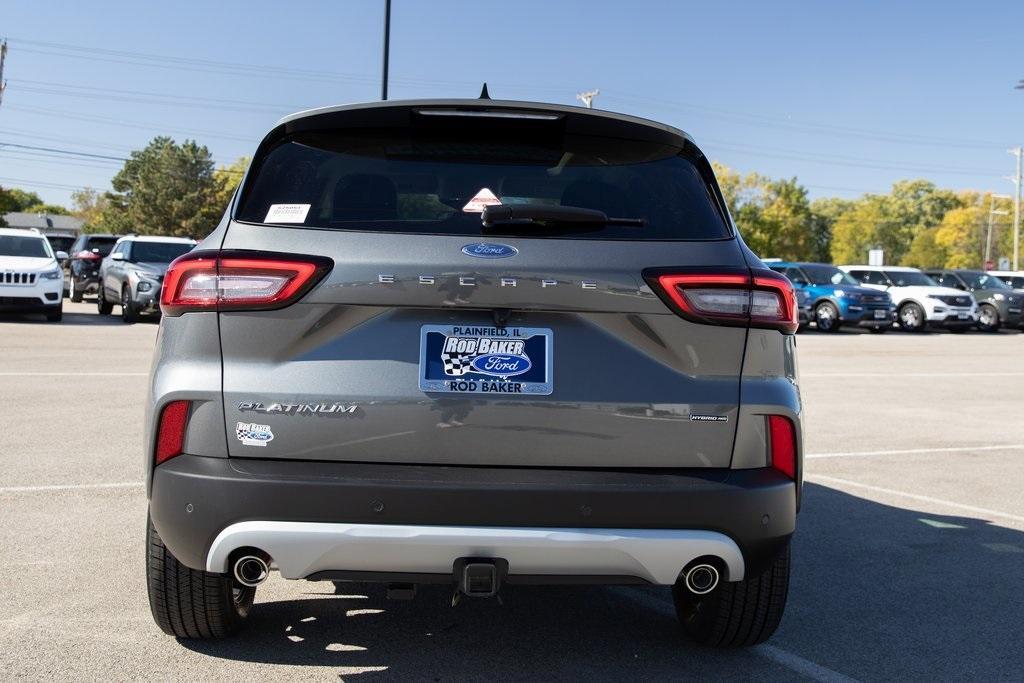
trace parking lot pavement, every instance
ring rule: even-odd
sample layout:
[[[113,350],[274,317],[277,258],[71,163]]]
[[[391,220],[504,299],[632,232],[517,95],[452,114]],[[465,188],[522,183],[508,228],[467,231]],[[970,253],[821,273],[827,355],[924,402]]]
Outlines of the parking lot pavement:
[[[780,631],[766,646],[723,653],[693,646],[679,638],[666,589],[506,587],[502,602],[465,600],[452,609],[449,593],[433,586],[410,602],[385,601],[380,587],[354,584],[336,595],[332,584],[270,581],[259,589],[251,629],[224,642],[180,642],[160,634],[149,616],[143,577],[144,500],[140,426],[149,358],[158,327],[152,324],[123,325],[118,318],[100,319],[91,304],[67,305],[64,323],[0,319],[0,394],[4,397],[0,459],[0,668],[8,678],[107,678],[239,679],[252,677],[447,680],[519,679],[764,678],[788,680],[1016,679],[1024,666],[1024,606],[1019,587],[1024,570],[1024,425],[1020,387],[1024,379],[1024,335],[804,334],[798,338],[806,416],[806,492],[796,540],[789,606]]]

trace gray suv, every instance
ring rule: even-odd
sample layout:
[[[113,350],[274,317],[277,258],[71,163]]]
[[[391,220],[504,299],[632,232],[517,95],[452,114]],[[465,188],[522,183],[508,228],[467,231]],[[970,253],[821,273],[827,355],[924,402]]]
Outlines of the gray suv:
[[[142,314],[159,313],[159,297],[165,272],[172,261],[195,248],[197,241],[187,238],[156,236],[128,236],[119,239],[107,257],[101,262],[97,295],[97,308],[100,315],[110,314],[114,305],[120,305],[124,323],[135,323]]]
[[[264,138],[221,224],[196,250],[171,263],[161,292],[162,322],[151,376],[145,456],[149,502],[147,569],[150,604],[158,626],[177,637],[219,637],[237,630],[252,609],[255,589],[274,571],[292,580],[381,582],[407,598],[420,583],[450,584],[457,596],[492,597],[506,584],[634,584],[671,586],[684,632],[701,643],[723,646],[761,643],[775,631],[784,610],[802,475],[802,430],[795,343],[798,307],[789,281],[765,267],[738,237],[707,159],[684,132],[643,119],[574,107],[480,99],[390,102],[319,109],[285,118]]]

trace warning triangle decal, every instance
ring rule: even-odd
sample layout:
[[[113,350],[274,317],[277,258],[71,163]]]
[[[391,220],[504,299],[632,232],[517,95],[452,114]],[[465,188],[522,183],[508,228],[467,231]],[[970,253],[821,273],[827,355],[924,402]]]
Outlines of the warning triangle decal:
[[[463,212],[470,213],[482,213],[485,206],[492,205],[500,205],[502,201],[488,188],[484,187],[476,193],[462,209]]]

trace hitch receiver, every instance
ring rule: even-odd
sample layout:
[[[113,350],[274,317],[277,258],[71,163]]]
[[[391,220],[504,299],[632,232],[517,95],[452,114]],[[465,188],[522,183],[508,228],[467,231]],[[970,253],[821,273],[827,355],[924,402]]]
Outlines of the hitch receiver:
[[[459,558],[454,561],[453,573],[458,585],[459,592],[469,597],[492,597],[498,594],[503,577],[508,573],[508,561],[500,558]]]

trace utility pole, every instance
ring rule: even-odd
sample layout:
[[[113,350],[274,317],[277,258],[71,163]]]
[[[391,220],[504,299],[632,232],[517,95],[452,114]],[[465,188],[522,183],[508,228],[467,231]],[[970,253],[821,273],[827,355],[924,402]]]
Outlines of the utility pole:
[[[998,215],[1002,216],[1009,215],[1009,211],[999,210],[995,210],[995,205],[996,199],[1011,199],[1006,195],[998,195],[994,193],[990,195],[990,205],[983,263],[982,265],[984,270],[989,270],[993,268],[988,265],[991,260],[991,249],[993,230],[993,222],[994,216]]]
[[[385,0],[384,36],[383,45],[383,58],[381,99],[385,101],[388,99],[388,82],[389,60],[390,27],[391,9],[391,0]]]
[[[600,89],[595,89],[593,90],[576,94],[576,99],[583,103],[586,108],[592,108],[594,98],[600,94]]]
[[[1014,204],[1014,217],[1013,222],[1014,226],[1013,241],[1013,271],[1019,270],[1020,243],[1021,211],[1022,179],[1022,157],[1024,157],[1024,147],[1019,146],[1008,151],[1016,157],[1016,171],[1015,175],[1011,180],[1015,183]]]
[[[4,67],[4,63],[7,52],[7,42],[5,38],[1,44],[0,42],[0,104],[2,104],[3,96],[6,86],[6,82],[3,77]]]

